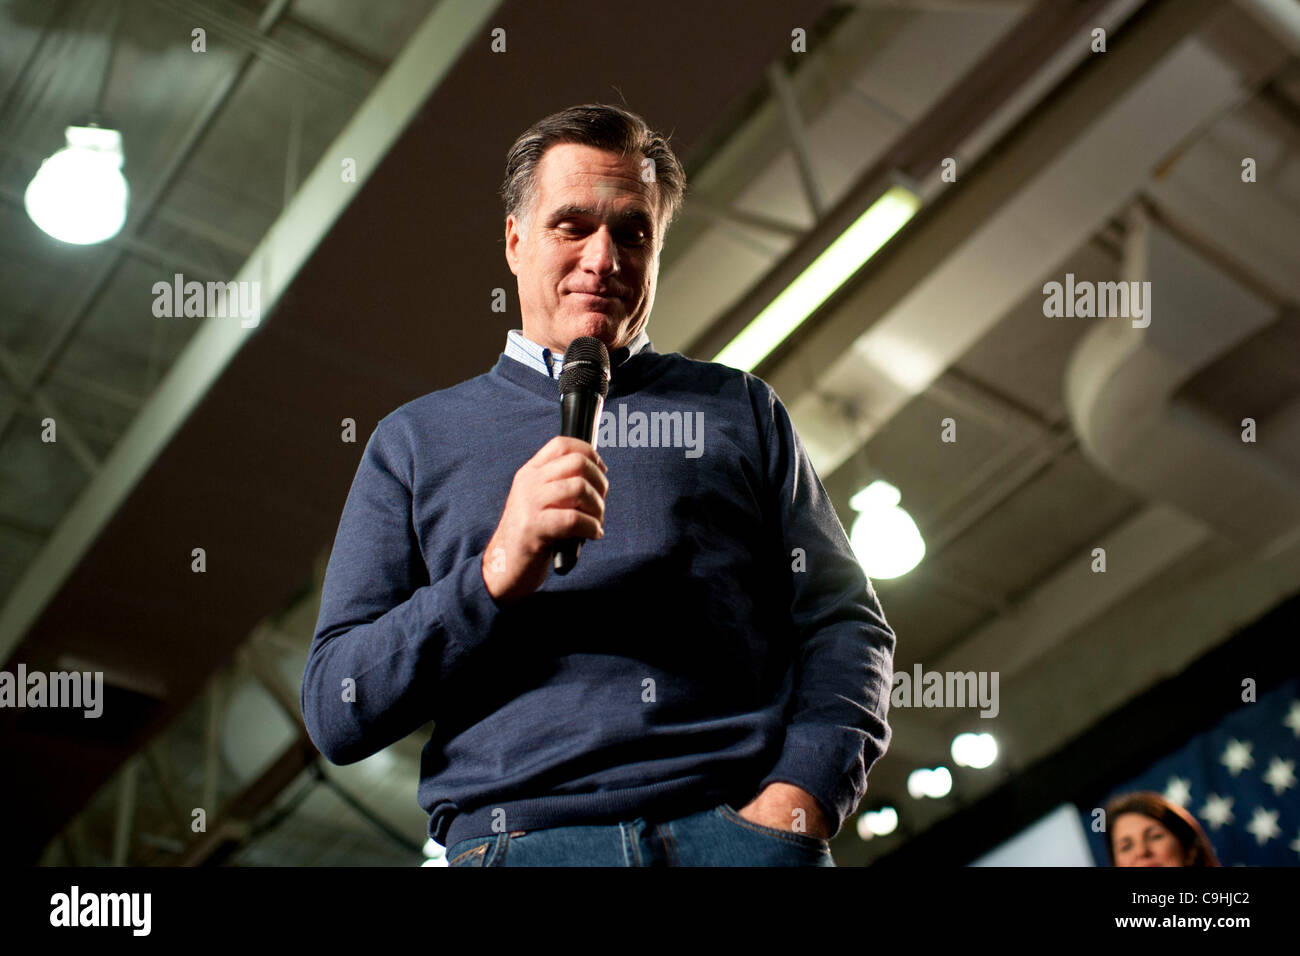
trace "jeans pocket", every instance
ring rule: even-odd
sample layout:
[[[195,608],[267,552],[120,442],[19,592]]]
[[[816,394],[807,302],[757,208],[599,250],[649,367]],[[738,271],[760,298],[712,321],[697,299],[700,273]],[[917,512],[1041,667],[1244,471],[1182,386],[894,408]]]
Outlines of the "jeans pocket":
[[[760,835],[821,852],[830,853],[830,845],[828,840],[807,834],[761,825],[742,817],[732,805],[725,803],[718,808],[719,815],[728,822]]]
[[[496,851],[501,835],[476,838],[472,838],[459,842],[448,850],[448,867],[477,867],[490,866],[498,855]]]

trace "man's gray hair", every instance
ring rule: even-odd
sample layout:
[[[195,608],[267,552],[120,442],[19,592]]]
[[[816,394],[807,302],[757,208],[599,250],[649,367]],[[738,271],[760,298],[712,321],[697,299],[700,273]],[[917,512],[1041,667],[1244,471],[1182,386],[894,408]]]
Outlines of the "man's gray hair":
[[[665,137],[652,130],[641,117],[617,106],[601,104],[585,104],[568,108],[539,120],[517,139],[508,153],[505,178],[500,190],[507,216],[512,215],[521,223],[527,220],[535,199],[537,170],[543,156],[551,146],[561,143],[585,145],[627,156],[634,155],[652,161],[661,242],[682,203],[686,187],[685,172]]]

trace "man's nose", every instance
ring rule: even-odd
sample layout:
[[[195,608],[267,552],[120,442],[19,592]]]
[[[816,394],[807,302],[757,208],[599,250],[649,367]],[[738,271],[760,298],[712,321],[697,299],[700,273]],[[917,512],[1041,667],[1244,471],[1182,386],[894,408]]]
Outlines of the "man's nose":
[[[582,264],[584,268],[601,275],[607,275],[618,271],[619,265],[616,245],[607,227],[602,226],[589,235],[583,251]]]

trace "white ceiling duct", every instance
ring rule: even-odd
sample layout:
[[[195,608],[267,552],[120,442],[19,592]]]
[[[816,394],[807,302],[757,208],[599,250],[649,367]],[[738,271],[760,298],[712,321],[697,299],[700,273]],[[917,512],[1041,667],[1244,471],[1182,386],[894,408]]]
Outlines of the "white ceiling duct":
[[[804,336],[803,346],[764,375],[783,398],[820,474],[832,473],[909,401],[924,390],[1048,276],[1077,249],[1092,236],[1146,184],[1153,168],[1209,121],[1240,101],[1245,94],[1239,74],[1200,38],[1189,35],[1154,63],[1142,60],[1142,72],[1130,78],[1131,87],[1118,92],[1107,83],[1081,84],[1059,98],[1026,134],[975,173],[939,216],[917,226],[876,278],[846,296],[843,305]],[[838,400],[870,411],[861,422],[852,422],[836,410]],[[844,346],[850,328],[856,331],[848,349]],[[1137,68],[1116,58],[1113,67]],[[899,283],[912,284],[899,295]]]
[[[1128,279],[1149,281],[1152,300],[1149,325],[1140,329],[1127,319],[1101,319],[1073,354],[1066,378],[1067,405],[1082,448],[1103,471],[1151,501],[1169,503],[1251,550],[1277,551],[1300,535],[1300,477],[1268,453],[1268,441],[1244,442],[1240,428],[1229,428],[1176,394],[1198,372],[1276,319],[1277,309],[1199,257],[1163,229],[1139,216],[1130,242]],[[1294,420],[1294,410],[1284,409],[1269,421]]]

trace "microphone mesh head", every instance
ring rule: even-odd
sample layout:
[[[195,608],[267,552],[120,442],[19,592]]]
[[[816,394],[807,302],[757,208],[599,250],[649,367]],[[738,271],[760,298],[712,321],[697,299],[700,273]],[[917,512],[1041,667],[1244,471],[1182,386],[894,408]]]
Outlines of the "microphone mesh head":
[[[558,387],[562,396],[576,390],[595,390],[603,398],[607,396],[610,376],[610,361],[607,348],[600,339],[590,336],[582,336],[574,339],[566,350]]]

